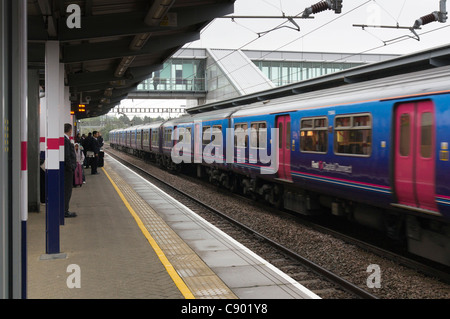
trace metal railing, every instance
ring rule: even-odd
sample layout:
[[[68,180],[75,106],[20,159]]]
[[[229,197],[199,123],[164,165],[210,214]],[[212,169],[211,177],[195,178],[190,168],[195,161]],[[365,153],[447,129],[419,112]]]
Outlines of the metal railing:
[[[138,85],[137,92],[142,91],[179,91],[202,92],[206,92],[206,78],[194,78],[190,79],[178,78],[152,78],[145,81]]]

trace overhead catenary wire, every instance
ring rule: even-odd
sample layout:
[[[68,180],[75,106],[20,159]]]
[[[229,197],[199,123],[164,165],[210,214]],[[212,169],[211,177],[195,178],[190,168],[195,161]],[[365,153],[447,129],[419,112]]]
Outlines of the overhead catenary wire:
[[[377,37],[377,39],[383,42],[383,45],[377,46],[367,50],[361,52],[348,55],[339,59],[333,61],[329,61],[329,63],[335,63],[348,58],[354,56],[370,52],[381,48],[401,42],[410,39],[417,39],[409,35],[404,35],[404,36],[384,41]],[[261,56],[261,59],[273,52],[278,51],[284,47],[293,43],[322,28],[338,19],[372,1],[373,0],[369,0],[342,15],[339,16],[305,34],[291,41],[286,44],[281,46],[274,50],[268,52]],[[438,31],[445,28],[450,27],[450,25],[445,26],[441,27],[428,31],[419,34],[420,36],[428,34],[432,32]],[[245,88],[243,89],[249,89],[260,85],[263,83],[259,83]],[[228,75],[241,69],[241,67],[227,73]],[[281,77],[278,78],[273,80],[281,79]],[[298,74],[298,71],[293,74]]]
[[[277,51],[286,46],[300,39],[302,39],[306,36],[341,18],[361,7],[374,0],[368,0],[347,12],[339,15],[339,16],[313,30],[302,36],[293,40],[286,44],[274,50],[267,52],[262,58],[267,55],[273,52]],[[244,44],[239,47],[239,48],[231,50],[231,52],[218,59],[216,63],[221,61],[236,52],[255,42],[256,41],[271,32],[267,32],[263,33],[256,38],[251,40]],[[273,29],[274,30],[278,29],[292,20],[288,20],[283,22]],[[242,66],[225,74],[226,75],[230,75],[235,72],[241,69],[246,66]],[[305,11],[302,11],[291,18],[301,18],[301,17]],[[191,75],[187,77],[194,76],[192,73]]]
[[[341,14],[335,18],[325,23],[320,26],[301,36],[285,44],[274,50],[266,52],[265,54],[260,57],[263,58],[273,52],[278,51],[284,47],[303,38],[320,29],[347,15],[363,6],[372,1],[373,0],[367,0],[367,1],[359,5],[345,13]],[[230,75],[235,72],[245,67],[245,65],[240,67],[239,67],[225,74],[226,75]],[[232,51],[232,52],[219,59],[218,61],[222,61],[221,60],[235,52],[235,51]],[[261,85],[263,83],[258,83],[257,85],[251,86],[246,88],[246,89],[251,88],[255,86]],[[240,50],[244,47],[248,45],[248,44],[247,44],[236,50]],[[249,42],[249,44],[253,42],[258,39],[254,39],[254,40]],[[304,13],[300,13],[296,16],[298,16]]]
[[[400,18],[401,14],[402,14],[407,0],[404,0],[402,7],[398,15],[396,20],[398,21]]]
[[[387,10],[380,4],[376,1],[378,0],[372,0],[377,6],[381,8],[381,10],[382,10],[386,13],[398,24],[398,19],[397,19]]]
[[[349,13],[363,6],[372,1],[379,5],[376,1],[372,0],[368,0],[349,11],[338,17],[329,21],[326,23],[295,39],[281,46],[276,49],[269,51],[262,56],[262,58],[268,55],[273,52],[277,51],[297,41],[304,38],[314,32],[326,26]],[[377,46],[367,50],[357,53],[351,54],[333,61],[331,63],[340,61],[353,56],[373,51],[380,48],[400,42],[411,38],[411,36],[403,36],[403,37],[391,39],[391,40],[384,41],[377,37],[377,39],[383,42],[383,45]],[[259,39],[259,37],[249,41],[238,48],[231,51],[231,52],[220,58],[219,58],[217,62],[221,61],[235,52],[242,49],[251,44]],[[421,33],[423,35],[448,27],[449,26],[445,26],[433,30]],[[229,75],[244,67],[243,66],[224,74]],[[257,84],[253,85],[246,88],[245,89],[251,88],[255,86],[261,85],[262,83]],[[210,24],[205,28],[200,32],[203,33],[212,24]],[[399,15],[400,16],[402,12],[406,2],[405,0]],[[278,26],[282,26],[289,21],[285,21]],[[189,48],[190,44],[186,47],[182,50]],[[297,16],[301,15],[304,12],[300,12]],[[392,18],[397,21],[399,19],[396,19],[391,15]],[[248,30],[253,32],[253,30]]]
[[[324,24],[302,36],[277,49],[267,52],[263,57],[288,45],[291,43],[296,41],[314,32],[331,23],[357,9],[372,1],[373,0],[367,0],[367,1],[359,5],[353,9],[348,12],[341,14],[336,18]],[[253,43],[269,33],[263,33],[263,34],[254,39],[253,39],[242,45],[239,48],[231,50],[231,52],[218,59],[216,63],[221,61],[236,52],[240,50]],[[291,20],[287,20],[280,24],[273,29],[278,29]],[[225,75],[229,75],[243,68],[244,66],[238,68],[225,74]],[[299,18],[303,15],[304,11],[302,11],[291,18]],[[193,74],[187,77],[193,76]]]
[[[338,59],[331,61],[326,62],[328,63],[335,63],[352,57],[357,55],[366,54],[372,51],[391,45],[402,42],[406,40],[412,39],[413,37],[407,35],[405,36],[385,41],[390,43],[383,44],[357,53],[348,54]],[[450,27],[450,25],[445,25],[429,31],[423,32],[419,34],[421,36],[429,34],[433,32],[441,30]],[[253,85],[245,88],[243,89],[247,89],[261,85],[263,83],[259,83],[255,85]],[[279,78],[277,78],[273,80],[278,80],[282,77],[277,77]],[[300,72],[295,72],[292,74],[297,74]]]

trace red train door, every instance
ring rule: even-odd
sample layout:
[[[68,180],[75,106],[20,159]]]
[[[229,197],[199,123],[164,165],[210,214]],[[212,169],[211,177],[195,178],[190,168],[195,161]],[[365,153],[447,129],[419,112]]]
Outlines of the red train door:
[[[435,211],[439,211],[435,201],[435,165],[436,161],[435,148],[435,117],[434,106],[431,101],[424,101],[420,102],[405,103],[397,106],[395,114],[396,131],[395,136],[396,143],[395,150],[395,156],[394,175],[396,192],[399,204]]]
[[[285,180],[292,181],[291,174],[290,151],[291,129],[291,120],[289,115],[285,115],[277,117],[277,125],[279,138],[278,143],[279,157],[278,178]]]

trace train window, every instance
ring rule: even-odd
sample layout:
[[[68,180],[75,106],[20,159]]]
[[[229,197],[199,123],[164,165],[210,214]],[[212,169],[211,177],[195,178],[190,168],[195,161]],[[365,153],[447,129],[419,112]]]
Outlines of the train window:
[[[253,123],[251,124],[250,137],[250,147],[253,148],[257,148],[258,146],[258,125],[257,123]]]
[[[212,134],[211,138],[212,140],[214,136],[214,140],[212,141],[212,145],[217,146],[221,146],[222,144],[223,137],[222,134],[222,126],[220,125],[214,125],[212,130]]]
[[[302,120],[302,129],[314,128],[313,127],[313,120],[311,119],[307,119],[309,120]]]
[[[175,139],[176,140],[179,142],[182,142],[184,137],[185,132],[185,128],[181,127],[179,127],[178,129],[177,127]]]
[[[335,126],[336,128],[343,127],[350,127],[351,125],[351,117],[338,117],[340,118],[336,118],[336,122]]]
[[[250,147],[253,148],[260,148],[264,149],[267,148],[267,126],[266,122],[256,122],[252,123],[251,122],[250,143]]]
[[[400,120],[400,155],[403,156],[409,156],[410,150],[410,140],[411,142],[410,134],[411,130],[410,129],[410,115],[406,113],[401,115]]]
[[[372,134],[372,122],[369,114],[360,114],[362,115],[342,116],[336,116],[335,121],[335,137],[334,150],[336,154],[360,156],[371,156]]]
[[[360,126],[371,126],[370,119],[371,118],[367,115],[363,116],[357,116],[353,118],[353,126],[359,127]]]
[[[159,133],[159,131],[157,130],[153,130],[152,133],[152,145],[158,145]]]
[[[422,114],[421,119],[421,156],[424,158],[431,158],[432,156],[432,126],[433,122],[432,113],[428,112],[426,112]]]
[[[264,121],[264,123],[259,123],[258,130],[258,148],[262,149],[266,149],[267,147],[267,125]]]
[[[189,143],[191,139],[191,129],[190,127],[186,127],[184,135],[184,139],[185,139],[187,143]]]
[[[141,143],[141,131],[140,131],[136,133],[136,139],[138,144]]]
[[[165,129],[164,132],[164,140],[166,143],[170,143],[172,139],[172,129]]]
[[[314,127],[317,128],[326,128],[327,126],[327,118],[322,118],[318,119],[315,119],[314,122]]]
[[[202,135],[203,139],[202,140],[203,145],[205,145],[209,144],[210,140],[211,140],[210,136],[211,132],[211,127],[209,126],[203,126],[202,131],[203,131]]]
[[[319,118],[309,119],[305,119],[301,120],[300,145],[300,151],[305,152],[326,153],[328,146],[328,133],[327,135],[328,119],[325,117],[321,117]]]
[[[247,148],[248,146],[248,136],[247,132],[248,128],[247,122],[242,124],[236,124],[235,126],[234,143],[235,147],[243,147]]]

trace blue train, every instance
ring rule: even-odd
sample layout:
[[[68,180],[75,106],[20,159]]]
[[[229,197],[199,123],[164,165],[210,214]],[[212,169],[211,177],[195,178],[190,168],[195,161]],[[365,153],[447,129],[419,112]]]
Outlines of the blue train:
[[[110,146],[150,159],[170,169],[177,170],[183,165],[196,171],[197,175],[249,196],[266,200],[270,204],[304,214],[315,214],[322,207],[330,207],[330,213],[385,232],[389,237],[406,239],[410,252],[450,266],[450,170],[449,153],[450,131],[450,67],[441,67],[436,69],[421,71],[335,87],[219,110],[190,115],[162,122],[110,131]],[[174,161],[174,152],[180,160]]]

